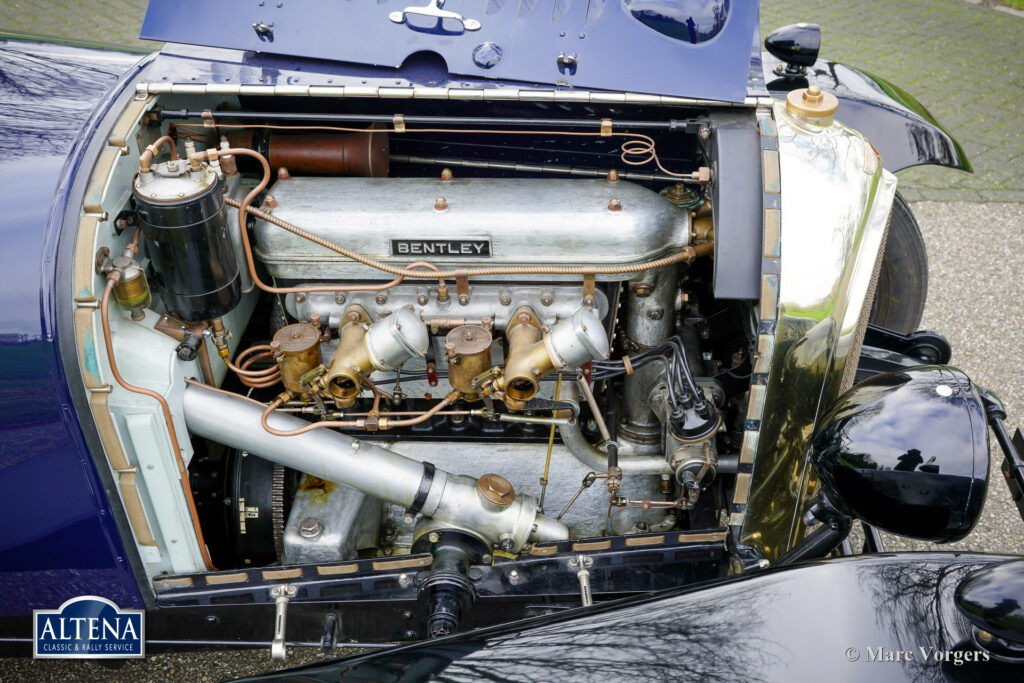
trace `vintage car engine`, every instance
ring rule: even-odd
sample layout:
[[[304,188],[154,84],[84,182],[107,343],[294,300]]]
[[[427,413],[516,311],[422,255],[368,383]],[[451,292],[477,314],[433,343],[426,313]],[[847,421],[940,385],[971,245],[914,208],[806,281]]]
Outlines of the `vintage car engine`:
[[[470,158],[441,157],[451,140],[442,132],[413,144],[380,128],[308,133],[222,122],[206,109],[204,124],[189,123],[191,111],[156,108],[144,116],[136,134],[143,151],[134,170],[119,161],[115,174],[130,191],[117,217],[118,235],[96,253],[97,274],[105,280],[101,334],[117,389],[108,405],[132,453],[151,443],[151,463],[189,473],[184,498],[144,478],[132,523],[151,532],[153,546],[140,545],[154,575],[237,568],[356,562],[369,558],[432,557],[414,581],[430,635],[455,630],[475,596],[468,568],[576,544],[597,548],[618,537],[627,549],[668,541],[709,553],[701,566],[679,555],[694,577],[721,573],[726,503],[738,469],[757,316],[749,298],[714,296],[758,275],[736,271],[727,253],[715,264],[715,196],[706,120],[699,112],[665,132],[686,172],[656,173],[587,167],[603,140],[549,139],[535,130],[532,151],[570,164],[505,163],[480,157],[503,154],[501,136],[486,130]],[[162,395],[139,386],[127,377],[172,378]],[[637,154],[656,155],[652,136],[647,147],[616,150],[628,162]],[[171,437],[169,450],[159,425],[175,425],[191,442]],[[195,531],[196,547],[170,540]],[[125,311],[111,316],[108,299]],[[665,536],[677,529],[694,536]]]

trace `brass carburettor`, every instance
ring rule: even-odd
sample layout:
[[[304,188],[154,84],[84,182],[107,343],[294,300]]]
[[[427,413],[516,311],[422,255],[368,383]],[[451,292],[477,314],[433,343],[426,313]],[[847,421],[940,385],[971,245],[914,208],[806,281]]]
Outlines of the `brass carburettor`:
[[[491,352],[492,336],[488,330],[479,325],[462,325],[451,330],[445,338],[445,349],[448,365],[449,381],[452,387],[461,394],[461,398],[470,402],[478,401],[480,388],[473,381],[491,368]]]
[[[271,343],[271,349],[280,366],[282,382],[287,391],[297,395],[304,400],[308,400],[310,396],[309,378],[303,381],[304,377],[321,365],[321,332],[318,324],[298,323],[281,328],[275,335]]]
[[[375,370],[381,371],[394,370],[413,357],[425,355],[429,341],[427,329],[424,323],[409,305],[371,324],[369,316],[361,306],[353,305],[346,310],[344,323],[340,326],[338,347],[327,371],[319,380],[319,384],[341,408],[351,407],[360,393],[360,387],[366,377]]]
[[[545,333],[535,313],[528,307],[522,307],[514,313],[506,332],[509,350],[503,371],[487,383],[488,390],[503,393],[505,405],[511,410],[521,410],[539,391],[539,380],[554,370],[577,369],[591,360],[608,358],[609,345],[605,330],[599,318],[587,308],[581,308],[570,318],[558,322]]]

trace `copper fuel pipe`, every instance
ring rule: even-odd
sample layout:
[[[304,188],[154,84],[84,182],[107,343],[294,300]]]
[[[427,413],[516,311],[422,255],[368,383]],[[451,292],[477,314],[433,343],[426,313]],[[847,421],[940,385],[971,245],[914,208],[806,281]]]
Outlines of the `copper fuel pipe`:
[[[280,395],[266,407],[261,418],[261,424],[266,431],[276,436],[293,436],[321,428],[366,429],[366,419],[346,420],[327,420],[313,423],[295,430],[279,430],[270,426],[267,421],[271,414],[291,399],[291,395],[286,392]],[[458,397],[457,392],[452,392],[428,410],[421,413],[416,417],[399,420],[389,420],[385,417],[379,420],[379,429],[384,430],[392,428],[412,426],[424,422],[455,402]]]
[[[108,274],[101,300],[100,309],[103,335],[109,366],[113,377],[121,387],[128,391],[153,398],[159,403],[166,424],[179,473],[179,480],[187,502],[191,519],[204,562],[209,570],[215,570],[205,542],[193,496],[191,491],[188,473],[181,451],[170,408],[163,396],[152,390],[130,384],[120,374],[115,358],[109,322],[109,302],[113,289],[122,276],[116,270]]]

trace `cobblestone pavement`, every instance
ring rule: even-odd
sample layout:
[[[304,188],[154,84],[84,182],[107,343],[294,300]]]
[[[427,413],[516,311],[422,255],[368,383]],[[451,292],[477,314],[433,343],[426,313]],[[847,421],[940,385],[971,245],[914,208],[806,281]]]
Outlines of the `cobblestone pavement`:
[[[1024,18],[958,0],[858,0],[852,3],[835,0],[762,0],[762,32],[803,20],[823,25],[823,56],[848,63],[885,78],[916,96],[962,144],[975,169],[974,175],[936,167],[923,167],[901,172],[901,191],[910,200],[1024,202],[1024,116],[1019,112],[1024,102]],[[75,2],[52,0],[8,0],[0,20],[0,29],[155,49],[160,44],[137,39],[147,0],[82,0]]]

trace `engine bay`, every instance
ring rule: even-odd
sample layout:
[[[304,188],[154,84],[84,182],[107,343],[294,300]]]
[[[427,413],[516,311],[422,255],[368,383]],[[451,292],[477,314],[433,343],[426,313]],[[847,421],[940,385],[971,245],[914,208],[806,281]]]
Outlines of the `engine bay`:
[[[92,402],[97,423],[110,423],[104,444],[142,559],[157,591],[185,586],[172,577],[225,571],[428,556],[417,574],[402,581],[419,595],[428,636],[458,630],[476,594],[473,569],[612,538],[616,550],[685,542],[688,533],[724,548],[729,505],[736,488],[758,323],[757,297],[716,296],[716,283],[732,278],[716,248],[716,201],[722,201],[714,125],[719,119],[753,127],[753,114],[684,108],[671,113],[637,108],[509,103],[494,117],[410,103],[397,116],[384,101],[310,111],[285,100],[164,95],[137,103],[122,122],[129,151],[110,162],[102,211],[88,246],[99,315],[86,324],[85,366],[92,362],[111,388]],[[590,575],[581,563],[574,571],[586,605]],[[707,578],[728,570],[717,558]]]

